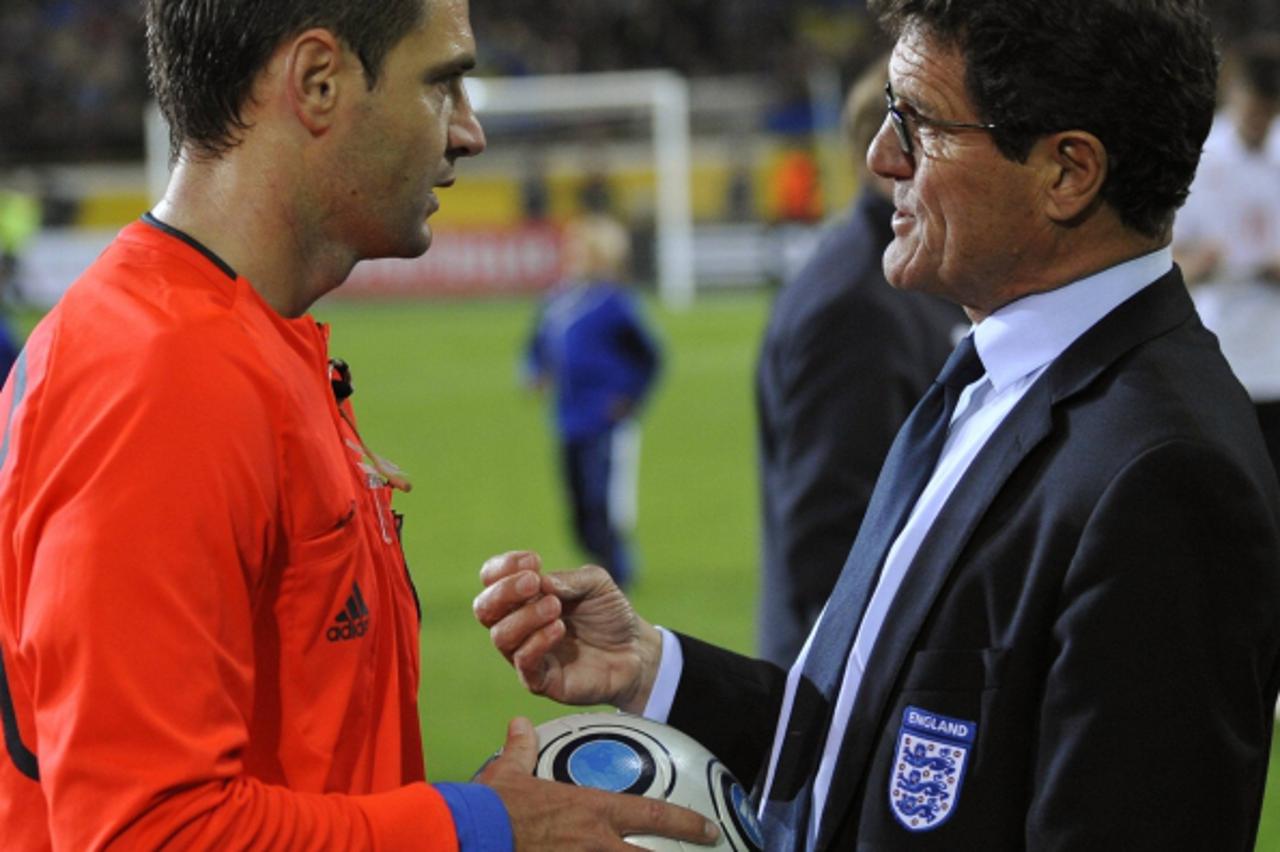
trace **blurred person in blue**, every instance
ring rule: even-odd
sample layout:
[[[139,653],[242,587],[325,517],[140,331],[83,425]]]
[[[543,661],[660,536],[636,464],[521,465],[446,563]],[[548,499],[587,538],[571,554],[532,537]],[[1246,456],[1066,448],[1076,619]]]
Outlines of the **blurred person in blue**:
[[[1224,355],[1254,402],[1273,464],[1280,474],[1280,132],[1275,129],[1280,109],[1280,34],[1262,32],[1241,42],[1224,65],[1224,106],[1215,118],[1189,198],[1176,224],[1174,249],[1205,325],[1218,336]]]
[[[608,571],[620,588],[627,588],[635,576],[635,558],[629,541],[636,519],[636,480],[639,456],[638,413],[652,389],[660,368],[661,350],[625,280],[631,242],[623,224],[602,214],[588,214],[568,224],[564,234],[566,279],[544,299],[525,350],[523,368],[525,384],[539,390],[553,387],[555,424],[560,444],[562,471],[570,503],[574,533],[581,548]]]
[[[762,516],[762,583],[757,621],[757,646],[760,656],[779,665],[790,665],[835,585],[863,516],[885,456],[900,426],[937,374],[967,323],[959,307],[929,294],[897,291],[886,282],[881,259],[892,238],[892,182],[870,173],[865,156],[884,119],[888,56],[874,61],[851,88],[844,108],[844,133],[857,167],[861,190],[846,211],[827,226],[812,257],[774,301],[757,365],[756,394]]]

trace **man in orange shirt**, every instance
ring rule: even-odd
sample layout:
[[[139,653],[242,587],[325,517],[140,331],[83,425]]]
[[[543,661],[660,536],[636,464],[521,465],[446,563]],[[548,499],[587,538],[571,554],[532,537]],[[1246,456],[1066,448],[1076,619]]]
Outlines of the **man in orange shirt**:
[[[456,160],[481,153],[485,140],[461,82],[475,58],[467,0],[220,0],[147,0],[151,78],[172,131],[176,169],[163,201],[116,240],[34,332],[0,399],[0,677],[0,838],[5,849],[287,848],[468,850],[618,848],[628,832],[706,839],[713,831],[701,817],[671,806],[533,779],[535,737],[527,720],[513,720],[504,752],[473,784],[425,784],[418,720],[418,614],[390,503],[391,487],[408,485],[362,446],[339,371],[328,363],[326,330],[304,313],[363,257],[416,256],[428,248],[437,187],[452,185]]]

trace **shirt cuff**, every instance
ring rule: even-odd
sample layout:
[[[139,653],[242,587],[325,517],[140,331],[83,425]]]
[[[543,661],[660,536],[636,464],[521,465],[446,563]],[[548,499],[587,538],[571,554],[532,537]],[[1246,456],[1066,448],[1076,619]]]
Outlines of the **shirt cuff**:
[[[499,796],[490,788],[477,784],[438,783],[433,786],[441,795],[452,814],[457,834],[459,852],[514,852],[514,837],[509,816]]]
[[[662,638],[662,653],[657,675],[647,703],[642,714],[644,717],[657,722],[666,723],[670,713],[683,668],[683,656],[681,644],[675,634],[658,625]]]

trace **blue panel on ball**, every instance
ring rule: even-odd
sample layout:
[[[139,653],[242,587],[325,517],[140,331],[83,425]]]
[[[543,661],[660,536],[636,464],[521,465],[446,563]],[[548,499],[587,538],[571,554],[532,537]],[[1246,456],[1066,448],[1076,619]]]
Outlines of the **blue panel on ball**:
[[[628,744],[613,739],[598,739],[579,744],[569,757],[568,768],[571,779],[575,784],[612,792],[626,792],[637,783],[645,772],[646,761]]]

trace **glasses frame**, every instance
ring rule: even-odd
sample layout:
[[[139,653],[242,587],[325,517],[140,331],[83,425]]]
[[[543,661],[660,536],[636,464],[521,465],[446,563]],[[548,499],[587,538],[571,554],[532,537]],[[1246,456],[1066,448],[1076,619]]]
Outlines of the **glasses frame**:
[[[896,99],[890,83],[886,82],[885,86],[886,108],[888,117],[897,137],[902,152],[908,156],[913,158],[915,145],[911,131],[907,124],[907,118],[896,105]],[[947,130],[975,130],[990,131],[998,128],[997,124],[988,123],[956,122],[929,118],[913,111],[912,120],[918,125]]]

